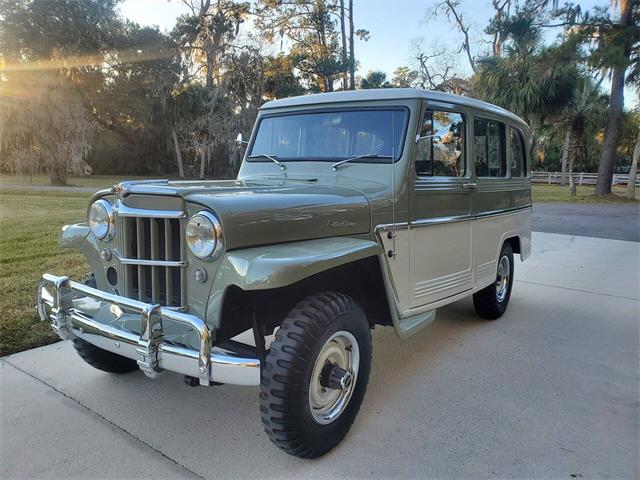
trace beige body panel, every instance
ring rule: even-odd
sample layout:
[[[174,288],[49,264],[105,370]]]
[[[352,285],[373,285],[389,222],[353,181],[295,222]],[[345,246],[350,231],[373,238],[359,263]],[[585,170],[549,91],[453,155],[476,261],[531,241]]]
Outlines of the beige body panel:
[[[435,309],[459,300],[478,291],[495,281],[498,257],[503,244],[507,239],[515,237],[519,239],[522,261],[531,254],[531,207],[521,209],[480,216],[470,216],[466,219],[434,221],[430,224],[408,225],[404,223],[395,226],[395,241],[387,235],[394,230],[391,225],[378,226],[379,238],[386,252],[396,252],[393,256],[385,255],[385,273],[389,276],[388,284],[392,286],[392,293],[389,297],[395,299],[396,327],[397,333],[404,338],[409,333],[402,328],[403,322],[416,330],[430,322],[419,325],[413,319],[424,318],[425,314],[430,314],[428,319],[433,320]]]
[[[482,217],[478,217],[474,223],[473,234],[473,248],[475,279],[475,289],[481,289],[495,281],[498,257],[502,246],[506,239],[514,237],[519,238],[521,249],[521,257],[523,261],[530,255],[531,247],[531,209],[527,208],[510,213]]]
[[[411,270],[411,309],[432,303],[439,300],[473,288],[472,267],[472,250],[471,246],[472,230],[472,220],[433,224],[410,228]]]

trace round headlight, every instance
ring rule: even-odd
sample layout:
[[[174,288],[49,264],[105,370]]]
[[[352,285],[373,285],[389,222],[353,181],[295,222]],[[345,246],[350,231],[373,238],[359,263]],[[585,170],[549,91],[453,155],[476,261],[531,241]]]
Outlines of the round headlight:
[[[112,238],[114,233],[114,224],[113,211],[110,203],[103,199],[99,199],[90,206],[88,218],[90,228],[95,237],[101,240],[108,240]]]
[[[192,216],[188,221],[186,225],[185,232],[186,242],[191,252],[197,257],[201,259],[212,259],[222,250],[222,228],[218,219],[212,213],[205,211],[200,211]]]

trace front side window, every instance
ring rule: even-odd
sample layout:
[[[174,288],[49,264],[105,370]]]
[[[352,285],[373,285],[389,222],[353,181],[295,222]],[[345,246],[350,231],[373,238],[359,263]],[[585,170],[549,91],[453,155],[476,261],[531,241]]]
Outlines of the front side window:
[[[248,155],[250,161],[255,160],[262,155],[272,156],[282,161],[311,160],[337,161],[358,156],[364,157],[362,161],[375,161],[376,157],[397,159],[401,156],[407,114],[405,109],[396,108],[385,110],[356,110],[332,111],[282,115],[266,117],[261,120],[251,150]]]
[[[510,127],[510,161],[511,177],[519,177],[526,176],[526,169],[524,140],[520,132]]]
[[[505,127],[503,123],[488,119],[476,117],[474,121],[474,139],[475,161],[476,175],[479,177],[506,177],[505,141]]]
[[[442,176],[464,176],[464,120],[462,114],[453,112],[429,110],[426,114],[419,133],[420,138],[416,146],[415,167],[417,175]]]

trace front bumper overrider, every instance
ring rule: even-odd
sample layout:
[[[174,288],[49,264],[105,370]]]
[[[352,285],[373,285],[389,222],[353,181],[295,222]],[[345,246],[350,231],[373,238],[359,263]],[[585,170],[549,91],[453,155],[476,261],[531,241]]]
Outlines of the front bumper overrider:
[[[213,346],[211,333],[205,322],[197,316],[173,309],[146,303],[106,292],[69,280],[68,277],[45,274],[38,287],[37,307],[41,319],[50,322],[54,331],[63,339],[80,338],[100,348],[137,361],[140,368],[147,376],[154,378],[163,371],[171,371],[199,379],[200,385],[208,385],[212,382],[240,385],[260,385],[260,359],[250,358]],[[78,296],[88,297],[131,314],[139,315],[140,321],[139,333],[129,331],[98,321],[80,307]],[[163,331],[163,320],[182,325],[196,332],[199,340],[199,351],[166,340]]]

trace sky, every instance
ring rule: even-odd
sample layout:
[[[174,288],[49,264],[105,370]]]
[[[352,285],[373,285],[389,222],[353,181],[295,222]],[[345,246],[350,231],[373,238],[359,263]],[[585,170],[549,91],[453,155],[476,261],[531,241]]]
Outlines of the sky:
[[[355,29],[364,28],[370,31],[370,38],[367,42],[356,40],[355,51],[359,65],[358,74],[365,76],[369,70],[383,70],[391,80],[394,70],[399,66],[411,64],[415,42],[420,42],[425,50],[429,50],[434,44],[456,52],[462,40],[461,34],[447,21],[446,16],[438,17],[427,22],[429,8],[435,4],[437,0],[354,0],[354,11]],[[126,0],[118,7],[124,16],[142,25],[149,26],[157,26],[164,31],[170,31],[180,14],[189,12],[188,8],[179,0]],[[462,0],[462,14],[465,22],[471,25],[470,31],[473,50],[479,54],[490,46],[482,41],[482,30],[492,15],[491,0]],[[458,72],[464,75],[470,74],[470,68],[464,54],[456,55]],[[577,0],[584,12],[597,5],[608,5],[608,0]],[[638,105],[637,95],[630,89],[626,89],[626,106]],[[551,42],[560,31],[547,31],[547,41]],[[278,49],[275,45],[271,53],[277,53]]]

